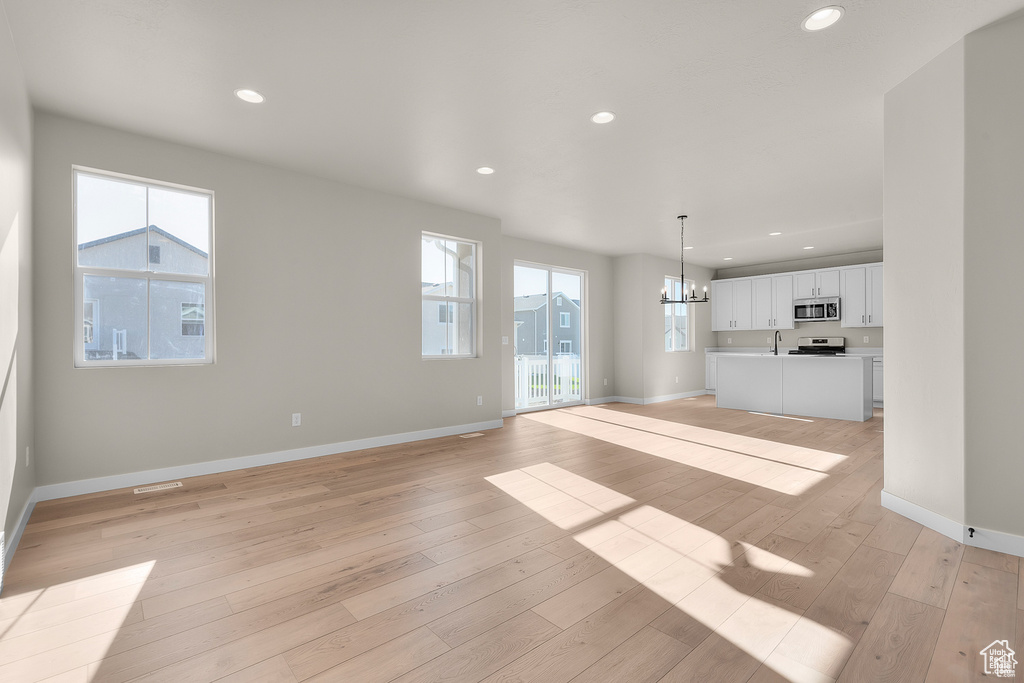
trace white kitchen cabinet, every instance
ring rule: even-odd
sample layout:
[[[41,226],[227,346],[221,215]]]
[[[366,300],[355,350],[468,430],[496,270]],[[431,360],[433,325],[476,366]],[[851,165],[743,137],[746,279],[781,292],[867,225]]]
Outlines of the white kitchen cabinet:
[[[752,329],[794,329],[793,308],[793,275],[774,275],[754,278],[753,283],[754,309],[752,323]]]
[[[752,329],[753,298],[752,279],[712,281],[712,331],[747,330]]]
[[[826,269],[824,270],[808,271],[795,274],[794,279],[794,298],[798,299],[836,296],[840,296],[840,269]]]
[[[872,400],[879,403],[883,402],[884,387],[883,378],[884,369],[883,364],[883,359],[875,358],[873,361],[873,381]]]
[[[713,392],[716,390],[717,370],[717,356],[714,354],[706,354],[706,390]]]
[[[869,325],[879,327],[883,326],[883,266],[880,264],[868,266],[868,281],[869,295],[867,299],[869,304],[868,315],[868,321]]]
[[[841,323],[843,327],[882,327],[882,264],[871,265],[842,268]]]

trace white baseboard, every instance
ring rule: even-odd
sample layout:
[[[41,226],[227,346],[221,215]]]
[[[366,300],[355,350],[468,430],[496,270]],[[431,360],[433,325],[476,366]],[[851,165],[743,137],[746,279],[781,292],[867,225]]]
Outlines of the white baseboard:
[[[889,493],[883,489],[881,493],[881,502],[882,506],[959,542],[964,542],[964,526],[937,513]]]
[[[502,418],[514,417],[517,413],[516,410],[512,409],[514,410],[503,410],[502,413]]]
[[[191,477],[293,461],[372,448],[498,428],[503,427],[502,419],[488,421],[349,441],[234,458],[209,461],[185,465],[41,486],[37,487],[33,495],[33,502],[111,490]]]
[[[36,493],[39,489],[35,489],[26,502],[14,527],[12,535],[9,539],[5,539],[3,556],[1,559],[3,563],[3,574],[5,574],[13,558],[15,550],[22,536],[35,505],[37,501]]]
[[[644,405],[688,398],[691,398],[708,394],[708,390],[700,390],[674,394],[650,397],[644,400]]]
[[[611,396],[598,399],[591,399],[587,401],[587,405],[596,405],[604,403],[617,402],[639,405],[644,405],[699,396],[714,393],[706,390],[697,390],[683,393],[642,398],[623,396]]]
[[[920,506],[893,495],[884,490],[881,493],[881,505],[950,538],[966,545],[1008,554],[1024,557],[1024,537],[1013,534],[980,528],[975,528],[972,536],[969,531],[970,525],[961,524]]]
[[[586,405],[598,405],[606,403],[612,403],[616,402],[643,405],[642,399],[622,396],[608,396],[606,397],[586,400]]]

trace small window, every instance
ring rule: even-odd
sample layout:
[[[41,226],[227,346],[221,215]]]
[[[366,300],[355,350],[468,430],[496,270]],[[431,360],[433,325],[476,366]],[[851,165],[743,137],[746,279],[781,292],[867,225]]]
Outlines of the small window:
[[[441,324],[445,324],[450,321],[454,321],[454,315],[453,304],[449,303],[442,303],[438,305],[438,322]]]
[[[556,306],[562,306],[562,298],[561,296],[557,296],[556,299]]]
[[[422,232],[421,239],[421,262],[422,308],[421,353],[424,358],[443,356],[475,357],[477,276],[477,243]]]
[[[559,315],[561,328],[569,328],[571,325],[571,316],[569,312],[560,312]]]
[[[689,327],[688,304],[664,304],[665,316],[665,352],[680,351],[688,351]],[[685,291],[679,278],[665,277],[664,281],[665,291],[669,294],[670,298],[678,301],[682,299],[684,291],[692,294],[694,285],[693,281],[686,281]]]
[[[181,303],[181,332],[182,336],[204,336],[205,332],[205,304],[201,303]]]
[[[559,354],[572,354],[572,340],[559,340]]]
[[[160,264],[160,253],[161,247],[158,245],[149,245],[149,264]]]

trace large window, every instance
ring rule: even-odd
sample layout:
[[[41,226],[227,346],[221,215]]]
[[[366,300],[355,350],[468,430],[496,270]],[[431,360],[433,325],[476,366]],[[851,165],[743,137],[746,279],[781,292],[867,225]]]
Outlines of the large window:
[[[76,367],[197,363],[213,363],[213,192],[85,168],[74,167],[74,216],[76,331],[74,358]]]
[[[421,238],[422,334],[421,348],[423,357],[475,357],[477,266],[477,243],[428,233],[423,233]]]
[[[665,312],[665,348],[666,352],[677,351],[689,351],[689,320],[687,304],[665,304],[664,308]],[[664,285],[666,292],[670,293],[669,298],[676,300],[682,300],[683,290],[680,278],[665,277]],[[686,281],[686,291],[692,295],[694,285],[693,281]]]

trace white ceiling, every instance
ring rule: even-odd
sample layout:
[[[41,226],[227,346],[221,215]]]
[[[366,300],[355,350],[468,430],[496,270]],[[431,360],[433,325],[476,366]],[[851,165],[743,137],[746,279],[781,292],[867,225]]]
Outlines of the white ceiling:
[[[677,213],[688,213],[686,261],[719,268],[881,248],[883,94],[967,33],[1023,7],[1024,0],[839,0],[847,15],[830,30],[809,34],[798,27],[803,17],[831,0],[3,0],[34,105],[74,117],[501,218],[505,234],[614,254],[643,252],[679,258]],[[268,97],[264,105],[245,105],[231,94],[239,87],[256,88]],[[619,115],[615,122],[598,127],[588,117],[605,108]],[[498,169],[491,177],[474,173],[483,164]]]

